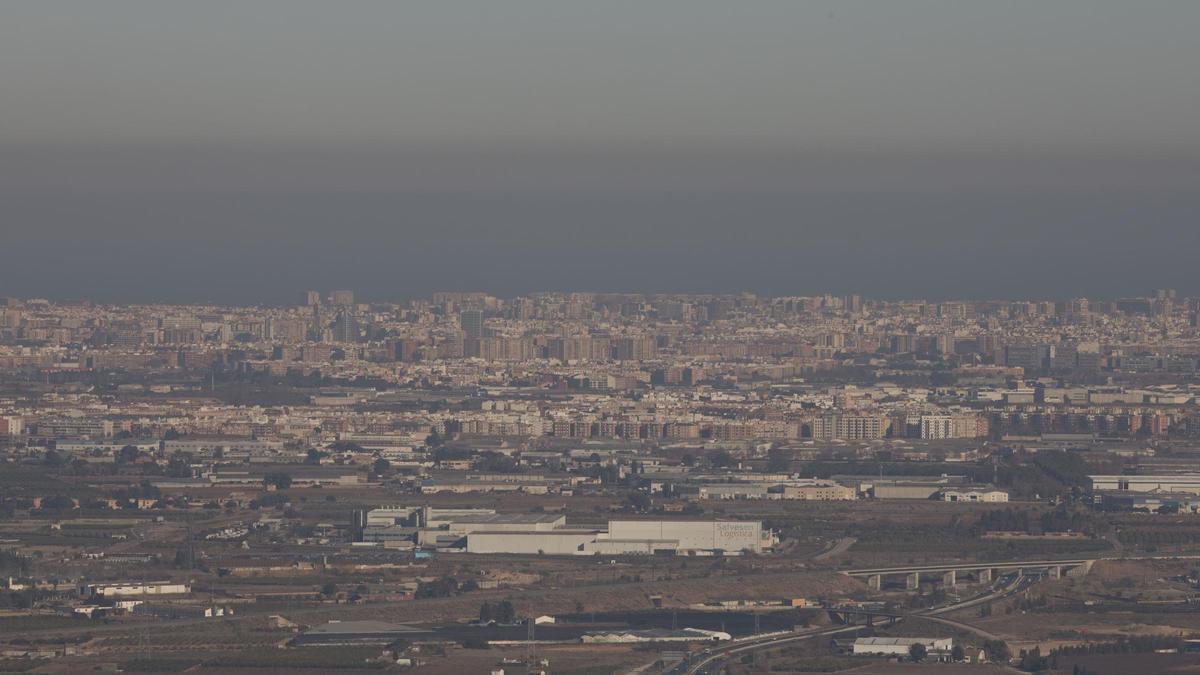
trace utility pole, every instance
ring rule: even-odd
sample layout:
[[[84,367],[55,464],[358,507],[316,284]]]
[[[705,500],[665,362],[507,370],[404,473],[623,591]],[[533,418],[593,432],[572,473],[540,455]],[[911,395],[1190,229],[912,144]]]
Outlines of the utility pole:
[[[527,630],[525,655],[526,669],[526,673],[530,673],[533,667],[535,651],[534,649],[535,629],[535,621],[533,616],[527,617]]]

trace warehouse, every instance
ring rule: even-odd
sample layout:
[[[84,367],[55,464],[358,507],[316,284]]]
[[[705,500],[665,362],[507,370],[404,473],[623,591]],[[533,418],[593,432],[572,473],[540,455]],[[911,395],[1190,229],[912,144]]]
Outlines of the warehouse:
[[[1183,493],[1200,494],[1200,474],[1186,474],[1154,475],[1097,475],[1089,476],[1092,492],[1109,491],[1155,492],[1172,493]]]
[[[610,520],[606,539],[616,541],[623,540],[632,541],[645,540],[678,542],[676,550],[680,552],[706,551],[713,552],[739,552],[746,550],[758,553],[764,549],[763,533],[760,521],[692,521],[670,520]]]
[[[911,647],[916,644],[922,644],[930,655],[934,655],[951,652],[954,641],[950,638],[900,637],[863,637],[855,640],[853,644],[853,655],[868,655],[905,656],[909,655]]]
[[[684,628],[682,629],[651,629],[629,630],[610,632],[593,632],[585,633],[581,638],[581,642],[606,644],[652,642],[710,642],[728,641],[732,639],[732,635],[723,631],[713,631],[694,628]]]
[[[473,531],[466,536],[466,552],[471,553],[541,554],[556,555],[572,555],[584,552],[585,545],[595,541],[602,532],[595,530],[562,530],[521,532],[503,531]]]
[[[735,555],[747,551],[760,552],[772,546],[774,539],[770,532],[764,532],[760,521],[610,520],[608,530],[567,529],[564,521],[556,518],[542,521],[530,520],[523,530],[478,528],[466,533],[465,550],[470,553],[617,555],[687,554],[692,555]]]
[[[954,502],[977,502],[996,503],[1009,501],[1009,496],[1007,492],[983,487],[971,487],[945,490],[938,493],[937,497],[943,501]]]
[[[164,582],[138,583],[140,582],[120,583],[81,584],[78,590],[81,597],[95,596],[109,598],[178,595],[185,595],[191,592],[187,583]]]
[[[881,482],[874,483],[871,493],[876,499],[931,499],[946,487],[944,484],[936,483],[896,482]]]

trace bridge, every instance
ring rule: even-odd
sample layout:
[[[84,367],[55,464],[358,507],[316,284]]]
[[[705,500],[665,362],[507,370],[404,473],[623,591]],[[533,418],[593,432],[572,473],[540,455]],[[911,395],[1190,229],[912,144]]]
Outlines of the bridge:
[[[943,585],[954,588],[958,583],[958,574],[963,573],[973,575],[977,583],[990,583],[996,573],[1015,571],[1022,574],[1043,573],[1052,578],[1059,578],[1063,576],[1084,576],[1098,559],[1074,559],[1070,560],[1036,560],[950,564],[847,570],[841,573],[854,577],[866,578],[871,589],[878,590],[882,588],[886,577],[904,577],[906,589],[913,590],[919,588],[923,576],[940,576]]]
[[[856,634],[882,619],[888,625],[908,619],[932,621],[971,632],[985,639],[995,639],[994,635],[984,630],[966,623],[940,616],[953,611],[991,602],[1017,593],[1029,587],[1035,578],[1024,576],[1019,570],[998,588],[994,588],[966,600],[911,614],[896,613],[884,610],[861,609],[845,606],[830,608],[830,616],[841,625],[820,629],[810,629],[800,632],[752,638],[732,643],[711,653],[707,649],[698,661],[693,662],[690,656],[663,675],[713,675],[723,671],[723,663],[737,654],[761,649],[774,648],[783,644],[848,633]],[[1011,672],[1021,672],[1002,665],[1001,670]],[[892,571],[888,570],[862,570],[866,572]],[[857,620],[864,620],[861,625]]]
[[[833,623],[841,625],[857,625],[874,626],[879,624],[889,626],[902,619],[905,615],[901,613],[877,609],[871,609],[847,605],[829,607],[826,611]]]

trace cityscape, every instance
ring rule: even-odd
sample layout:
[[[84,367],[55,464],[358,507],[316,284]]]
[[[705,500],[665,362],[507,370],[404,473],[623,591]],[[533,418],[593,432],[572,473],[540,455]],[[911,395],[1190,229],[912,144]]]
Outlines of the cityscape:
[[[771,663],[856,667],[865,661],[1016,665],[1030,671],[1068,662],[1081,668],[1112,651],[1190,654],[1200,510],[1200,300],[1163,290],[1117,299],[898,301],[828,294],[799,296],[553,293],[503,298],[480,292],[444,292],[404,302],[360,301],[351,290],[307,291],[287,306],[118,305],[8,297],[0,314],[0,412],[4,662],[63,668],[259,668],[311,663],[330,668],[415,668],[430,672],[469,672],[498,666],[694,672]]]
[[[1000,3],[993,0],[321,1],[0,0],[0,674],[358,675],[1200,675],[1200,2],[1105,0]]]

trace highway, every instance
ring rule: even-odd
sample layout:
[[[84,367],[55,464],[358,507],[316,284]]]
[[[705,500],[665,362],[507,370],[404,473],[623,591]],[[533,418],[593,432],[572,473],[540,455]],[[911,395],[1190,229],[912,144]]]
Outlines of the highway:
[[[818,561],[829,559],[842,554],[849,550],[858,540],[853,537],[844,537],[833,543],[830,547],[814,556],[812,559]]]
[[[805,641],[809,639],[863,630],[867,626],[841,626],[833,628],[818,629],[746,641],[717,649],[700,660],[690,664],[685,661],[665,672],[669,675],[710,675],[717,672],[723,663],[731,657],[743,653],[765,648],[772,648],[793,642]],[[908,616],[914,619],[929,620],[973,633],[984,639],[995,639],[994,635],[972,625],[938,616],[942,614],[991,602],[1021,591],[1034,582],[1035,577],[1022,575],[1018,572],[1009,576],[986,593],[966,600],[937,608],[914,613]],[[902,615],[897,621],[904,620]]]
[[[893,575],[928,572],[969,571],[989,568],[994,569],[1007,569],[1080,565],[1092,563],[1105,558],[1042,560],[1008,561],[925,565],[901,567],[877,568],[842,570],[842,573],[852,576]]]
[[[841,573],[853,576],[889,575],[910,574],[916,572],[931,572],[968,571],[984,569],[1012,569],[1080,565],[1104,561],[1131,560],[1191,560],[1200,559],[1200,555],[1188,553],[1179,553],[1175,554],[1149,555],[1128,555],[1102,556],[1080,559],[1029,560],[921,565],[902,567],[872,568],[841,570]]]
[[[689,666],[685,661],[667,672],[675,674],[682,673],[689,675],[709,675],[718,671],[725,660],[732,656],[742,653],[768,647],[776,647],[788,643],[808,640],[813,638],[863,630],[867,626],[840,626],[842,627],[815,630],[774,637],[724,648],[709,655]]]

